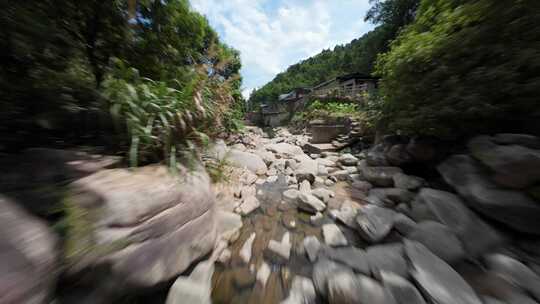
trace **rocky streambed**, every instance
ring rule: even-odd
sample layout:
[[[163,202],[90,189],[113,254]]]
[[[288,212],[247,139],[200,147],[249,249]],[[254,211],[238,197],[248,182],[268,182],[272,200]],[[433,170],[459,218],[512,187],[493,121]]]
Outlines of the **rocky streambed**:
[[[393,143],[391,138],[379,145],[358,155],[339,153],[305,154],[301,148],[305,143],[306,137],[290,135],[286,130],[278,130],[274,138],[268,139],[256,133],[231,149],[258,156],[261,161],[255,166],[250,159],[235,158],[231,163],[246,170],[230,199],[232,211],[242,216],[243,226],[220,256],[213,276],[211,299],[213,303],[486,303],[535,303],[540,300],[540,278],[537,273],[540,254],[539,227],[531,223],[537,219],[539,205],[522,187],[509,190],[493,182],[491,176],[501,175],[478,157],[501,143],[490,137],[477,138],[471,142],[472,156],[452,156],[438,166],[438,170],[446,183],[445,191],[440,189],[441,181],[431,182],[405,173],[396,163],[414,162],[414,144]],[[526,177],[520,176],[520,185],[531,186],[539,181],[533,173]],[[538,150],[530,150],[527,161],[538,156]],[[491,158],[487,158],[490,162],[512,170]],[[493,204],[492,208],[484,210],[481,204]],[[512,145],[510,134],[503,145]],[[506,161],[508,156],[498,155],[500,162]],[[429,147],[420,147],[424,157]],[[503,193],[517,199],[506,200]],[[221,147],[222,152],[231,150]],[[509,212],[504,216],[498,212]]]
[[[449,304],[538,303],[540,299],[540,139],[530,135],[506,134],[475,137],[460,154],[443,153],[436,142],[397,136],[386,136],[381,143],[367,150],[352,154],[347,151],[309,154],[308,136],[291,134],[285,129],[276,129],[272,138],[253,126],[226,143],[218,141],[206,157],[224,165],[229,180],[213,185],[202,166],[181,169],[176,176],[163,166],[156,165],[135,169],[115,168],[119,163],[115,159],[60,150],[30,150],[4,164],[18,164],[0,176],[2,194],[0,198],[0,246],[3,259],[0,275],[0,303],[124,303],[329,303],[392,304],[436,303]],[[437,173],[421,177],[411,175],[411,168],[427,166]]]

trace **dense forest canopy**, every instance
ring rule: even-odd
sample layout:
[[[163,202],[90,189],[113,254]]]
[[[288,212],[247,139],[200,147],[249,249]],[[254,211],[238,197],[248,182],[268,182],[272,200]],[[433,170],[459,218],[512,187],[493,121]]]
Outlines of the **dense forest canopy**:
[[[65,142],[91,138],[130,146],[132,156],[140,154],[167,156],[181,144],[204,141],[206,135],[235,127],[241,113],[243,103],[240,93],[241,79],[239,75],[241,64],[238,52],[222,43],[205,18],[191,9],[188,0],[172,0],[162,1],[150,0],[128,1],[123,0],[103,1],[99,0],[73,1],[43,0],[11,2],[0,10],[0,55],[2,62],[0,69],[1,134],[12,149],[23,148],[29,145],[49,144],[51,137],[61,138]],[[35,133],[35,141],[26,141],[21,138]],[[119,137],[111,139],[112,132]]]
[[[365,17],[366,20],[378,25],[375,29],[345,45],[338,45],[332,50],[325,50],[314,56],[291,66],[284,72],[279,74],[270,82],[252,93],[249,100],[252,105],[276,101],[279,94],[283,94],[296,87],[310,87],[342,74],[355,73],[372,74],[377,55],[388,50],[390,41],[394,39],[401,28],[412,21],[420,0],[371,0],[372,6]]]
[[[407,27],[393,43],[390,51],[379,57],[377,72],[382,78],[381,124],[388,131],[416,134],[433,135],[454,138],[488,132],[539,132],[538,123],[540,119],[538,93],[540,86],[540,35],[536,26],[540,16],[540,2],[532,0],[499,1],[495,0],[436,0],[423,0],[413,23]]]

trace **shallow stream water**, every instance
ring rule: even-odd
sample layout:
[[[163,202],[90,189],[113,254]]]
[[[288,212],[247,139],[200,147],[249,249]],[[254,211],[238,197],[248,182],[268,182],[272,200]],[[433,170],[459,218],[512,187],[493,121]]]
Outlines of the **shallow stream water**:
[[[261,207],[243,219],[243,226],[239,237],[229,248],[233,255],[227,264],[216,264],[216,270],[213,277],[213,283],[212,300],[214,304],[234,304],[247,303],[268,304],[279,303],[287,297],[292,280],[295,275],[305,276],[311,278],[313,265],[308,259],[303,248],[303,239],[308,236],[315,236],[323,243],[322,231],[320,225],[316,226],[310,223],[310,214],[298,211],[295,205],[282,202],[282,193],[288,189],[285,176],[279,176],[278,181],[272,184],[266,183],[258,187],[257,196],[261,203]],[[267,248],[268,242],[272,240],[280,241],[288,230],[292,247],[289,261],[285,261],[270,252]],[[340,203],[347,199],[351,199],[347,183],[339,183],[330,189],[337,194],[327,205],[333,209],[339,208]],[[239,251],[253,232],[257,233],[252,248],[252,256],[249,264],[245,264],[239,255]],[[271,273],[264,288],[261,283],[256,281],[257,271],[263,262],[267,263],[271,269]],[[365,246],[353,230],[340,226],[349,241],[349,245],[360,247]],[[322,223],[335,223],[326,213]]]

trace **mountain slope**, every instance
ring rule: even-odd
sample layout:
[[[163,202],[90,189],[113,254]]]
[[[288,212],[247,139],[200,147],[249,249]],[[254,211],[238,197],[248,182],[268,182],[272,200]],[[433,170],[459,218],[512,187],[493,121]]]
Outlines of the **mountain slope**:
[[[379,53],[384,52],[388,49],[388,42],[395,37],[396,31],[390,27],[380,26],[347,44],[335,46],[334,50],[325,50],[316,55],[291,66],[284,72],[277,75],[274,79],[252,94],[249,103],[253,105],[263,103],[273,102],[277,100],[278,95],[297,87],[307,87],[312,86],[339,75],[348,73],[359,72],[366,74],[372,73],[374,63],[376,58]]]

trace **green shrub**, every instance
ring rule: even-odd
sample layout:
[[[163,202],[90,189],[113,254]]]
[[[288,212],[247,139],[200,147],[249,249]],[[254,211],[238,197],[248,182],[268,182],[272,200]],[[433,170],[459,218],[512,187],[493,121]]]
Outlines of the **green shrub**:
[[[380,56],[378,61],[377,72],[382,78],[382,96],[384,103],[378,107],[381,112],[380,121],[391,131],[399,130],[407,134],[424,134],[454,138],[483,132],[512,131],[525,131],[526,120],[533,121],[539,110],[538,94],[540,86],[538,71],[540,67],[540,32],[537,24],[540,19],[540,4],[534,0],[422,0],[414,23],[407,27],[393,44],[389,52]]]

